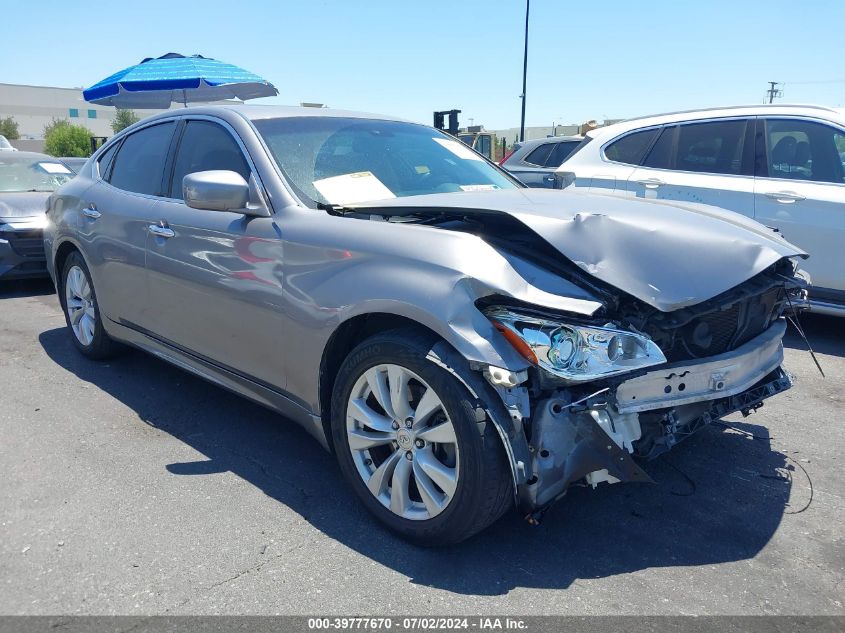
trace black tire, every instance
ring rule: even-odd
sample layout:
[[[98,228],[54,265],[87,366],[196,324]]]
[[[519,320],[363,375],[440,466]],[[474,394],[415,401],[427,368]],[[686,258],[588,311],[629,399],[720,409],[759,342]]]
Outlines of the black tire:
[[[102,360],[112,357],[122,349],[121,345],[110,338],[103,327],[95,290],[89,270],[82,256],[78,251],[74,251],[65,260],[58,282],[58,293],[61,305],[71,339],[75,346],[82,354],[91,359]],[[90,296],[93,303],[93,310],[95,315],[93,332],[93,336],[87,344],[82,342],[77,336],[74,331],[67,305],[66,290],[69,274],[74,267],[81,269],[90,288]]]
[[[417,545],[434,546],[453,544],[464,540],[492,524],[511,506],[513,498],[512,476],[498,432],[493,423],[485,419],[478,421],[477,404],[465,386],[448,371],[425,357],[439,339],[422,330],[405,328],[376,335],[359,344],[348,356],[340,368],[332,395],[331,424],[333,445],[342,473],[369,511],[391,530]],[[435,391],[454,429],[460,460],[460,469],[454,494],[440,513],[424,519],[409,519],[394,513],[371,493],[356,465],[347,435],[347,404],[357,381],[369,369],[384,364],[398,365],[414,373]]]

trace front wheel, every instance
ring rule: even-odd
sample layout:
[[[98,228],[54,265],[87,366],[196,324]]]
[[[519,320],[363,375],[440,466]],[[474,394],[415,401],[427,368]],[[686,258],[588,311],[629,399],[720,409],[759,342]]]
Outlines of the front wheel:
[[[354,349],[343,364],[336,381],[332,407],[332,437],[342,472],[372,514],[403,537],[428,546],[460,542],[493,522],[509,507],[513,494],[510,474],[498,434],[491,421],[478,421],[475,408],[465,387],[452,374],[425,358],[436,339],[411,328],[374,336]]]

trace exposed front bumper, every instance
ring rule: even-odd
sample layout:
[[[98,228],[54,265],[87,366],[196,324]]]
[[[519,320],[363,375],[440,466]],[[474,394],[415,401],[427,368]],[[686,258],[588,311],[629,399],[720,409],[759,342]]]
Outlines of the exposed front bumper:
[[[761,334],[736,349],[720,355],[699,360],[670,364],[619,384],[616,390],[616,409],[621,413],[635,413],[655,409],[678,406],[735,395],[749,388],[781,364],[783,360],[782,339],[786,330],[786,322],[782,318]]]
[[[791,378],[780,366],[783,356],[782,340],[786,323],[779,321],[753,340],[730,352],[698,361],[674,364],[622,382],[602,396],[574,406],[569,392],[562,390],[536,404],[531,425],[531,456],[528,481],[518,490],[521,509],[530,514],[536,513],[564,494],[570,485],[581,480],[593,485],[602,482],[647,482],[651,480],[634,459],[634,454],[652,459],[707,424],[736,411],[746,414],[761,406],[764,400],[791,387]]]

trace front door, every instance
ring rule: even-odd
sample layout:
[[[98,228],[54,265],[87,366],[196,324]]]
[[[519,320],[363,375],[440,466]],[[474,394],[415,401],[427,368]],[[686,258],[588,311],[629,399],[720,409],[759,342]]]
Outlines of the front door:
[[[187,121],[173,163],[169,197],[157,208],[157,221],[150,228],[147,239],[147,264],[151,302],[157,308],[152,333],[170,344],[250,378],[280,388],[284,388],[284,312],[281,302],[282,285],[281,264],[283,257],[280,230],[272,218],[247,216],[243,214],[190,208],[182,200],[182,177],[188,173],[218,169],[238,172],[248,181],[252,169],[232,131],[220,123],[199,119]]]

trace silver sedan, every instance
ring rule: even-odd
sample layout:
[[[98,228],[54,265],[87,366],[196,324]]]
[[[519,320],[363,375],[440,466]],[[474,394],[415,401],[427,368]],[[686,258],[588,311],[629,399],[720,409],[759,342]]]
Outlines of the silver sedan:
[[[315,109],[217,106],[166,112],[135,124],[104,144],[74,179],[51,196],[44,245],[74,346],[88,358],[105,358],[131,344],[274,409],[300,424],[335,455],[348,484],[377,518],[404,537],[426,545],[458,542],[486,527],[514,505],[533,523],[572,486],[649,480],[637,461],[655,457],[708,422],[735,410],[751,411],[792,384],[782,367],[783,312],[803,297],[793,262],[804,254],[770,230],[738,215],[665,204],[529,189],[455,139],[426,126],[384,117]]]

